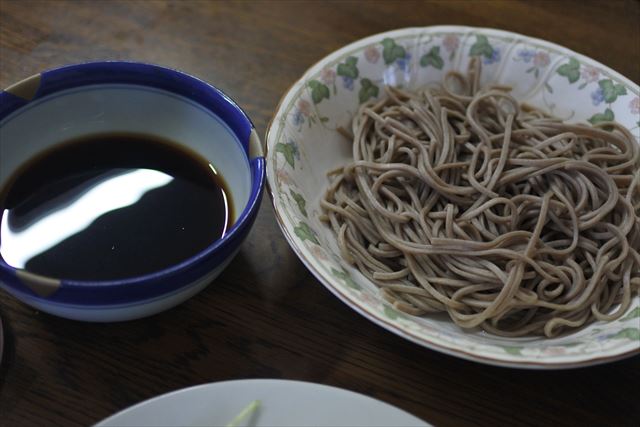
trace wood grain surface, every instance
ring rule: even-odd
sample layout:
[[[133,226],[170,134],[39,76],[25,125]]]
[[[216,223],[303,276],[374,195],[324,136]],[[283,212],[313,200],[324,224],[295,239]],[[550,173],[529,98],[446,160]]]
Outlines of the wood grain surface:
[[[121,409],[162,393],[197,384],[241,378],[281,378],[318,382],[361,392],[400,407],[436,425],[636,425],[640,417],[640,357],[586,369],[545,372],[490,367],[464,361],[416,346],[378,327],[340,302],[305,269],[279,232],[269,200],[266,196],[256,223],[242,250],[225,272],[207,290],[172,310],[143,320],[113,324],[90,324],[65,320],[37,312],[0,291],[0,308],[6,340],[0,374],[0,426],[87,426]],[[0,1],[0,88],[49,67],[90,60],[127,59],[150,62],[181,69],[217,85],[245,108],[262,136],[281,95],[310,65],[341,46],[371,34],[401,27],[452,24],[494,27],[545,39],[583,53],[640,83],[640,3],[636,1],[579,2],[525,1],[348,2],[80,1]]]

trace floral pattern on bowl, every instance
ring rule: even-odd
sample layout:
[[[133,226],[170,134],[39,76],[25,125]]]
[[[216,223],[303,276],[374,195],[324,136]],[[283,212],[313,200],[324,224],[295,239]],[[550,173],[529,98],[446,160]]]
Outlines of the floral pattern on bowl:
[[[351,143],[338,133],[339,128],[350,128],[351,119],[361,103],[383,95],[385,85],[415,88],[440,80],[448,70],[465,71],[471,57],[479,57],[483,64],[482,83],[497,82],[510,85],[516,98],[570,121],[595,123],[614,119],[625,125],[640,140],[640,102],[638,86],[614,71],[586,57],[552,43],[504,31],[466,27],[443,26],[404,29],[369,37],[342,48],[322,60],[305,73],[283,98],[267,135],[267,176],[278,221],[287,239],[302,261],[329,290],[354,309],[376,323],[405,338],[432,349],[463,358],[496,365],[537,368],[577,367],[619,359],[640,352],[640,298],[636,296],[631,307],[622,318],[608,323],[598,322],[570,335],[552,339],[533,337],[517,339],[502,338],[479,331],[463,331],[443,315],[414,317],[395,310],[381,298],[376,287],[354,268],[341,261],[334,235],[318,218],[320,214],[319,200],[327,184],[326,172],[347,162],[351,155]]]

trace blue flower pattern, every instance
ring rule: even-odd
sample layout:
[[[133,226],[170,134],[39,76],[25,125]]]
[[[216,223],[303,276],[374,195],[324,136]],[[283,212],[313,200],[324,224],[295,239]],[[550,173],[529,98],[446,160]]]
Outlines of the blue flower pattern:
[[[300,161],[300,152],[298,146],[296,142],[290,139],[289,144],[293,145],[292,146],[292,151],[296,159],[296,160]]]
[[[411,57],[411,54],[407,53],[406,54],[404,58],[400,58],[396,60],[396,63],[399,69],[405,72],[409,69]]]
[[[521,49],[522,50],[519,50],[517,56],[521,59],[526,63],[528,63],[532,61],[534,56],[535,56],[535,51],[530,49]],[[495,49],[494,52],[496,51]]]
[[[492,50],[492,54],[491,57],[487,58],[488,57],[483,57],[483,64],[488,65],[499,62],[501,58],[500,50],[495,48]]]
[[[350,91],[353,91],[354,87],[354,81],[352,78],[344,76],[342,76],[343,84],[344,88]]]
[[[598,89],[591,93],[591,97],[593,105],[597,106],[604,101],[604,95],[603,91],[601,87],[598,88]]]
[[[293,119],[292,120],[294,125],[297,126],[304,124],[305,120],[303,115],[301,111],[298,109],[296,109],[293,115]]]

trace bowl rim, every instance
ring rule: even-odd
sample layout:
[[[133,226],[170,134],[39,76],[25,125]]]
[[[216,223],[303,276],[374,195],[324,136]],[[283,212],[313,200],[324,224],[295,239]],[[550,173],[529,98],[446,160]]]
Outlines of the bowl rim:
[[[254,138],[259,144],[259,138],[249,117],[233,99],[214,85],[183,71],[145,62],[109,60],[77,63],[48,69],[40,73],[17,82],[0,92],[0,123],[31,103],[43,100],[53,94],[80,87],[107,84],[121,84],[150,87],[179,95],[198,105],[218,117],[233,134],[248,162],[251,188],[248,200],[232,225],[222,238],[218,239],[202,250],[177,264],[147,274],[111,280],[76,280],[40,275],[26,272],[31,276],[41,279],[59,282],[59,286],[71,291],[96,288],[113,293],[125,292],[132,285],[138,285],[184,272],[213,256],[222,256],[219,263],[239,245],[247,230],[251,225],[260,205],[262,191],[266,182],[266,173],[264,153],[257,153],[252,148]],[[105,300],[88,302],[84,299],[79,300],[68,295],[61,299],[56,298],[57,291],[47,296],[37,294],[21,284],[17,285],[11,281],[3,281],[9,288],[32,299],[44,299],[48,302],[66,305],[105,305]],[[151,299],[191,284],[174,283],[169,289],[159,292],[148,291],[143,297],[132,299],[118,297],[114,299],[125,304]],[[26,270],[13,267],[0,258],[0,280],[4,275],[16,277],[17,273]],[[29,98],[13,95],[16,87],[33,84],[37,83],[37,89],[31,91],[33,96]]]
[[[271,146],[276,143],[275,130],[284,115],[283,104],[294,97],[294,92],[325,64],[335,60],[352,51],[379,41],[386,37],[392,38],[414,34],[419,37],[423,32],[434,32],[479,33],[498,36],[507,36],[524,42],[534,42],[558,53],[595,65],[629,86],[635,88],[636,94],[640,91],[638,85],[625,76],[596,60],[550,41],[510,31],[486,27],[479,27],[459,25],[436,25],[434,26],[412,27],[399,28],[375,34],[355,40],[329,53],[307,68],[298,79],[291,84],[281,97],[277,105],[273,116],[268,125],[265,135],[265,154],[267,173],[267,192],[271,201],[278,225],[290,246],[301,261],[320,283],[349,307],[372,322],[392,333],[429,349],[467,360],[499,367],[534,369],[538,370],[551,369],[573,369],[613,362],[640,354],[640,346],[618,353],[601,356],[588,355],[577,356],[570,360],[547,362],[542,359],[519,359],[511,358],[506,355],[502,357],[476,353],[459,349],[416,334],[390,322],[358,304],[353,298],[346,295],[327,278],[325,274],[316,269],[311,261],[301,252],[297,242],[289,230],[279,211],[279,203],[270,177],[273,166],[269,159]]]

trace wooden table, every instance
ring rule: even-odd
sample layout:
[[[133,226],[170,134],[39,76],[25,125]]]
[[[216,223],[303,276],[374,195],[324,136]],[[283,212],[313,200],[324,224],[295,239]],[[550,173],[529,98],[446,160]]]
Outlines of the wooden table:
[[[267,196],[254,228],[238,256],[210,288],[175,309],[143,320],[114,324],[89,324],[61,319],[37,312],[4,293],[0,293],[0,309],[6,336],[5,356],[0,369],[0,426],[88,425],[130,405],[162,393],[197,384],[241,378],[282,378],[318,382],[354,390],[394,404],[436,425],[630,425],[640,420],[640,356],[605,366],[565,371],[543,372],[490,367],[461,360],[416,346],[369,322],[332,296],[301,264],[279,231]],[[179,68],[219,86],[245,108],[262,136],[280,97],[307,67],[337,48],[365,36],[395,28],[441,24],[462,24],[506,29],[553,41],[585,54],[640,82],[640,4],[636,1],[581,2],[480,1],[404,2],[322,2],[94,1],[0,1],[0,88],[46,68],[82,61],[104,59],[133,59]]]

